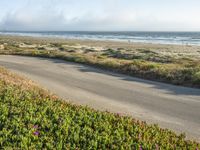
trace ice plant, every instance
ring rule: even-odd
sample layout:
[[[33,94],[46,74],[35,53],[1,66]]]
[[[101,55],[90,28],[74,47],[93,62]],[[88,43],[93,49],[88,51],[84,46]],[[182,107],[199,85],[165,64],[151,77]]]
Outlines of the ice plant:
[[[38,125],[34,125],[33,127],[34,129],[38,129]]]
[[[6,79],[2,78],[6,75],[6,72],[2,73],[3,72],[0,67],[0,117],[1,127],[0,134],[0,149],[12,146],[12,149],[32,149],[84,149],[110,149],[110,145],[112,145],[113,149],[124,149],[128,150],[132,148],[140,150],[149,150],[153,149],[157,150],[164,149],[184,149],[199,150],[200,146],[197,142],[187,141],[184,136],[180,136],[169,130],[159,128],[157,125],[150,125],[125,116],[118,116],[112,113],[96,111],[87,107],[78,106],[59,100],[52,100],[50,96],[46,97],[47,96],[46,92],[31,86],[29,81],[22,84],[23,79],[17,80],[11,76],[7,75]],[[14,120],[12,115],[8,115],[9,110],[15,114],[20,114],[15,116],[18,121]],[[27,127],[32,129],[27,132]],[[30,132],[32,137],[30,139],[30,134],[25,134]],[[9,77],[9,82],[5,80]],[[18,132],[18,136],[14,135]],[[16,128],[17,125],[20,128]]]
[[[37,131],[36,130],[33,134],[36,136],[39,136],[39,132]]]

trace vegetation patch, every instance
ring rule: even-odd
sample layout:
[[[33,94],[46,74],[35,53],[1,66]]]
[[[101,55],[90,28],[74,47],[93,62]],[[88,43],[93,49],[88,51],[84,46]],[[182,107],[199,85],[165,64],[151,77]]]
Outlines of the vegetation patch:
[[[104,69],[126,74],[136,77],[164,82],[173,84],[177,85],[181,85],[193,87],[200,88],[199,71],[200,73],[200,56],[198,52],[198,48],[189,47],[187,51],[183,49],[182,52],[174,49],[180,47],[170,47],[166,46],[161,48],[157,47],[153,48],[151,47],[133,46],[126,49],[126,47],[112,48],[104,48],[104,50],[98,50],[103,48],[92,46],[87,46],[77,45],[73,43],[67,42],[62,43],[60,42],[43,42],[39,43],[34,41],[28,40],[30,41],[17,40],[1,39],[0,37],[0,41],[4,48],[0,50],[0,54],[17,55],[31,56],[51,58],[55,58],[90,65]],[[195,49],[195,53],[192,53],[192,50]],[[21,45],[25,45],[26,42],[26,46],[19,46]]]
[[[137,150],[146,149],[179,149],[192,150],[199,149],[200,145],[193,141],[186,141],[184,134],[178,135],[169,130],[160,128],[156,125],[148,125],[144,122],[139,121],[119,114],[114,114],[107,112],[96,111],[89,108],[70,104],[61,100],[55,96],[40,88],[33,82],[13,74],[2,68],[0,68],[0,148],[5,149],[83,149],[139,149]]]

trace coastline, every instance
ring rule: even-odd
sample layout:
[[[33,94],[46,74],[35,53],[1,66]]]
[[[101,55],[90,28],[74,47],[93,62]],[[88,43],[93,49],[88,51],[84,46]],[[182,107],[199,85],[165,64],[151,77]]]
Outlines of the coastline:
[[[0,31],[0,35],[11,36],[22,36],[40,38],[58,38],[68,40],[72,39],[75,40],[82,40],[103,41],[117,42],[134,43],[139,43],[154,44],[171,45],[200,46],[200,42],[199,35],[200,37],[200,32],[185,32],[181,31],[177,32],[169,31],[164,32],[154,31],[119,31],[121,32],[113,31]]]
[[[95,45],[99,44],[108,46],[112,46],[119,47],[119,46],[124,47],[124,46],[128,47],[141,46],[145,46],[150,47],[148,46],[165,47],[173,47],[175,48],[180,47],[199,48],[200,50],[200,45],[190,45],[182,44],[184,45],[176,44],[170,44],[156,43],[138,42],[130,41],[132,42],[127,41],[107,40],[101,39],[103,40],[87,39],[79,39],[71,38],[53,37],[42,37],[30,36],[12,35],[4,35],[0,34],[0,38],[6,38],[18,40],[32,40],[36,42],[38,41],[41,42],[61,42],[59,43],[68,42],[80,44],[90,44],[95,46]]]
[[[96,40],[76,39],[65,39],[58,37],[38,37],[22,36],[8,35],[10,36],[0,35],[0,39],[15,40],[18,42],[31,42],[41,44],[56,43],[65,44],[65,43],[69,44],[78,45],[87,45],[93,47],[99,47],[99,46],[105,49],[113,48],[114,49],[122,48],[127,49],[153,49],[157,52],[168,53],[179,53],[179,54],[187,56],[187,52],[190,56],[191,57],[200,59],[200,46],[194,45],[185,45],[165,44],[161,44],[147,43],[133,42],[129,43],[124,41],[116,41],[100,40]]]

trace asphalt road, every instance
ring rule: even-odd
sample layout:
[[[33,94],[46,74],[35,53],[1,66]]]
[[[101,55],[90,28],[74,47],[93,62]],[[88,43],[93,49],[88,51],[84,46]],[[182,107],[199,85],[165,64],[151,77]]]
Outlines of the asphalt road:
[[[69,100],[74,103],[83,105],[87,105],[96,109],[103,110],[107,110],[113,112],[118,112],[124,114],[130,115],[136,118],[152,123],[157,123],[162,127],[171,129],[177,132],[185,132],[188,138],[200,141],[200,89],[196,89],[181,87],[155,82],[140,79],[114,73],[109,72],[78,64],[66,62],[60,60],[28,57],[14,56],[0,56],[0,65],[29,78],[39,83],[41,86],[46,88],[63,98]]]

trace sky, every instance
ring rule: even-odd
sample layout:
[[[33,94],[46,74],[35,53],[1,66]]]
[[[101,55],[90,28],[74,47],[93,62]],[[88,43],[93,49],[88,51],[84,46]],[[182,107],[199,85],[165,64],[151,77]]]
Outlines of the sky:
[[[0,0],[0,30],[25,31],[200,31],[200,0]]]

